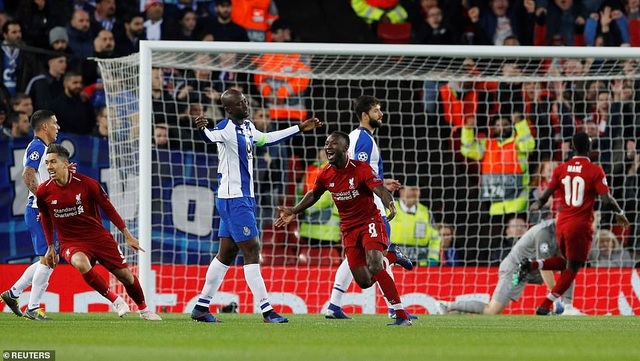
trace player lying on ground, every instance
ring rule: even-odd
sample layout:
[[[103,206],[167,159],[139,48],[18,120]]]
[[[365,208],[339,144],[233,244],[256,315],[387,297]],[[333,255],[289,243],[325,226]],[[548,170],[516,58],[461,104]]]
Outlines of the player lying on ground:
[[[491,315],[501,314],[511,300],[517,303],[527,283],[540,284],[545,283],[550,290],[555,286],[555,279],[552,271],[531,272],[524,281],[514,286],[512,277],[521,259],[535,257],[549,257],[558,254],[555,228],[556,220],[554,219],[544,221],[528,230],[515,244],[504,260],[499,265],[499,280],[489,303],[473,300],[437,303],[437,314],[445,314],[458,312]],[[567,315],[578,315],[583,314],[572,306],[573,286],[564,293],[564,305],[558,300],[555,311],[559,314],[563,312]]]

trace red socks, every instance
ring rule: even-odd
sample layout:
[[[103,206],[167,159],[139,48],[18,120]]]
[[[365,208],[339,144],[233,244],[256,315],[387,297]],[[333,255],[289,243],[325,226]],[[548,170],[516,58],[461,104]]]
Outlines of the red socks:
[[[107,298],[109,301],[114,302],[118,296],[113,291],[109,289],[107,282],[92,268],[86,273],[82,275],[86,283],[103,296]]]
[[[125,289],[126,289],[127,293],[136,304],[140,310],[144,310],[147,306],[145,300],[144,294],[139,282],[138,278],[133,274],[134,282],[130,285],[124,285]]]
[[[371,278],[372,280],[378,283],[384,295],[388,302],[392,305],[396,304],[401,303],[399,294],[394,281],[388,273],[383,269]],[[409,318],[404,309],[395,310],[397,316],[405,319],[409,319]],[[395,259],[395,254],[393,254],[393,255]]]
[[[397,260],[397,258],[396,253],[388,252],[387,252],[385,256],[389,261],[389,264],[394,264]]]
[[[552,304],[553,304],[554,300],[560,297],[570,286],[576,277],[577,273],[567,268],[561,275],[558,280],[554,288],[552,289],[551,294],[554,298],[554,299],[546,298],[540,306],[540,307],[550,309]]]

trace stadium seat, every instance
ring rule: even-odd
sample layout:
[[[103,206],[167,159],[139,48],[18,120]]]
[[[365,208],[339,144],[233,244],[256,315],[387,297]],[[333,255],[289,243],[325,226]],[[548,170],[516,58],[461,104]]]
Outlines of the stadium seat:
[[[336,248],[322,247],[314,247],[302,246],[299,250],[298,255],[299,265],[318,266],[338,266],[342,262],[342,258],[340,254]]]
[[[411,35],[411,24],[409,23],[393,24],[385,22],[379,22],[377,28],[377,36],[379,40],[386,44],[409,44],[410,39]]]

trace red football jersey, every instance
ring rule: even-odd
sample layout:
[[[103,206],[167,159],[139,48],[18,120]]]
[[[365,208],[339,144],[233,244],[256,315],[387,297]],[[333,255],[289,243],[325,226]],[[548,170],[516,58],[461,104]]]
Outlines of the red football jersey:
[[[104,210],[108,218],[120,229],[126,228],[124,222],[110,201],[107,195],[98,182],[91,178],[77,173],[70,174],[69,182],[65,185],[61,186],[51,179],[42,183],[37,189],[37,201],[47,241],[51,245],[54,225],[61,242],[95,241],[111,235],[109,231],[103,227],[100,208]]]
[[[340,169],[330,164],[323,169],[318,176],[314,185],[314,192],[321,194],[328,190],[331,194],[334,201],[338,209],[342,230],[347,230],[355,226],[359,226],[374,221],[383,221],[379,211],[374,202],[373,189],[378,186],[383,185],[383,181],[374,173],[370,165],[365,162],[354,160],[348,160],[345,167]]]
[[[558,222],[578,222],[586,226],[590,226],[593,219],[593,207],[597,195],[601,194],[608,193],[609,189],[604,171],[600,166],[592,163],[588,157],[576,156],[559,166],[554,170],[549,187],[557,191],[556,194],[560,195],[562,202],[562,206],[558,218]]]

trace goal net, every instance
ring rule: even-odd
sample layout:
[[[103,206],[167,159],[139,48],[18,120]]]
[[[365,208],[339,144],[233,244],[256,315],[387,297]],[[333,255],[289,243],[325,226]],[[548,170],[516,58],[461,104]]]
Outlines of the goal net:
[[[428,207],[428,217],[410,226],[392,225],[391,237],[418,266],[411,272],[395,267],[394,272],[404,304],[415,314],[434,313],[436,300],[480,299],[488,302],[498,278],[498,265],[527,228],[556,215],[564,200],[554,199],[539,212],[528,212],[528,203],[544,188],[554,167],[571,156],[570,138],[577,131],[586,131],[595,142],[590,158],[604,167],[613,193],[632,222],[632,228],[617,228],[612,211],[597,204],[593,249],[588,268],[577,277],[573,304],[588,314],[640,314],[640,279],[634,269],[637,233],[638,145],[640,126],[640,50],[628,48],[481,47],[171,42],[144,42],[139,55],[99,61],[104,81],[110,124],[110,177],[108,192],[147,252],[129,258],[137,266],[149,303],[169,312],[190,312],[205,280],[206,269],[218,250],[217,230],[219,221],[215,207],[217,180],[217,149],[203,142],[193,127],[193,119],[201,113],[216,122],[226,117],[219,101],[221,92],[232,87],[241,89],[250,101],[254,123],[263,131],[282,129],[313,116],[325,121],[325,127],[298,136],[276,147],[256,149],[255,186],[262,245],[262,271],[272,300],[284,313],[321,313],[327,306],[336,269],[343,257],[331,224],[331,207],[299,217],[298,222],[283,230],[272,227],[279,205],[293,205],[300,197],[315,164],[321,163],[323,141],[335,129],[349,133],[359,125],[351,103],[360,95],[373,95],[382,101],[383,125],[373,134],[381,151],[386,178],[396,179],[410,187],[393,195],[408,202],[418,189],[420,203]],[[259,311],[244,280],[240,255],[212,303],[220,307],[236,301],[240,312]],[[345,297],[345,311],[371,313],[387,311],[378,289],[360,290],[354,283]],[[528,285],[520,301],[508,306],[506,313],[530,313],[547,291],[546,286]]]

